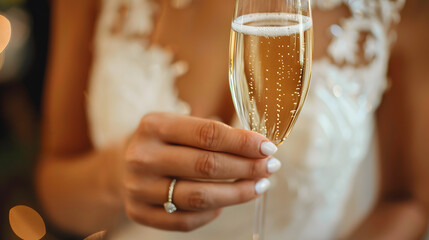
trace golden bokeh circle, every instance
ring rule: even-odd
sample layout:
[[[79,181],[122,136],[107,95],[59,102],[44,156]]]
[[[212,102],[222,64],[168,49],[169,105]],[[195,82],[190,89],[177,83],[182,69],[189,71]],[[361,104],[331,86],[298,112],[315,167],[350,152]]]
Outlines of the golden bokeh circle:
[[[11,27],[10,23],[7,18],[1,15],[0,16],[0,53],[4,50],[10,39],[11,35]]]
[[[27,240],[38,240],[42,238],[46,233],[46,229],[45,224],[42,218],[36,211],[31,208],[27,206],[22,205],[18,205],[10,209],[9,214],[9,222],[12,229],[15,234],[22,239]]]

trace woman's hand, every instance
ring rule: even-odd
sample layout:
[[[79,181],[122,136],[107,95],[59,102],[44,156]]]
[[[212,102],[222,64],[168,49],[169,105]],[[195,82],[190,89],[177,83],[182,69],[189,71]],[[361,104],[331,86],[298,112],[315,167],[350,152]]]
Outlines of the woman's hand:
[[[165,230],[190,231],[206,224],[218,216],[222,207],[246,202],[255,198],[269,188],[269,182],[266,178],[279,169],[281,164],[277,159],[269,157],[278,149],[269,140],[259,134],[250,131],[235,129],[219,122],[181,115],[162,113],[152,113],[143,117],[138,128],[128,143],[125,152],[125,171],[123,185],[125,192],[124,197],[126,213],[132,220],[145,225]],[[163,207],[163,203],[167,201],[168,189],[173,177],[178,179],[174,189],[173,202],[178,208],[177,212],[171,214],[167,213]],[[238,179],[233,182],[229,181],[205,182],[191,179],[223,180]]]

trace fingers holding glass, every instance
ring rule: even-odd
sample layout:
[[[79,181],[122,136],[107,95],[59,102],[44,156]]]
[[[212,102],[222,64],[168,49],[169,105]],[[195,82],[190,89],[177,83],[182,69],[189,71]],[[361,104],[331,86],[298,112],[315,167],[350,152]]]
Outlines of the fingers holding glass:
[[[260,134],[245,130],[232,128],[225,124],[216,121],[181,115],[161,113],[153,113],[145,116],[141,121],[139,129],[144,132],[154,135],[163,141],[169,143],[188,146],[216,152],[223,152],[250,158],[262,158],[273,154],[277,151],[277,147],[266,138]]]
[[[218,215],[221,208],[250,201],[267,190],[271,184],[266,178],[279,169],[281,165],[277,159],[270,157],[278,149],[264,137],[259,134],[244,130],[237,130],[219,122],[191,117],[165,113],[153,113],[145,116],[141,121],[138,129],[127,142],[125,153],[125,173],[123,178],[124,200],[126,210],[129,217],[134,221],[153,227],[169,230],[189,231],[208,223]],[[202,182],[194,179],[217,180],[217,182]],[[225,179],[236,179],[229,182]],[[177,182],[172,179],[177,177]]]
[[[177,207],[177,211],[208,211],[242,203],[255,199],[258,195],[263,193],[270,187],[270,183],[268,179],[264,178],[256,180],[247,180],[232,182],[202,182],[187,180],[178,180],[175,185],[171,201]],[[164,203],[168,200],[168,192],[171,182],[171,178],[153,178],[140,181],[138,185],[133,187],[133,189],[129,189],[128,193],[135,203],[147,204],[161,208]]]
[[[162,176],[172,176],[184,178],[217,179],[247,179],[264,178],[268,177],[279,169],[281,165],[280,161],[274,158],[251,159],[229,154],[209,151],[183,146],[159,144],[161,145],[154,145],[147,149],[144,154],[133,160],[136,166],[142,168],[142,174],[148,172]]]

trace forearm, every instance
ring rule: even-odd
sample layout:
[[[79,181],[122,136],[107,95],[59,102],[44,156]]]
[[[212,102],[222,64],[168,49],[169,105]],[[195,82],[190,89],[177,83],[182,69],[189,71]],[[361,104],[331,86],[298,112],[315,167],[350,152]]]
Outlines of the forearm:
[[[428,222],[428,217],[424,209],[419,203],[409,200],[411,201],[395,202],[384,202],[380,204],[368,218],[363,223],[347,240],[373,239],[374,240],[406,240],[421,239],[426,230]]]
[[[121,169],[118,163],[121,159],[121,146],[116,146],[102,151],[94,151],[76,156],[67,158],[47,155],[43,156],[37,169],[36,178],[37,190],[40,200],[45,211],[44,214],[57,226],[66,231],[70,231],[79,234],[89,234],[107,228],[112,225],[121,218],[123,214],[121,192],[119,185]]]

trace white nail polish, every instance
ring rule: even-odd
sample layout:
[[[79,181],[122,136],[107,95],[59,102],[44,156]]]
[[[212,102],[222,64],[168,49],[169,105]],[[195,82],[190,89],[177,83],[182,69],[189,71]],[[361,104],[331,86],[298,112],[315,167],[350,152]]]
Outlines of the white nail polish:
[[[277,149],[276,145],[271,142],[263,142],[261,145],[261,152],[265,155],[270,156],[268,155],[273,155],[276,151],[277,153]]]
[[[267,169],[269,173],[273,173],[278,171],[281,167],[281,163],[278,159],[274,158],[271,158],[267,163]]]
[[[270,181],[266,178],[264,178],[260,180],[256,183],[255,188],[255,190],[258,195],[263,193],[268,190],[270,186]]]

